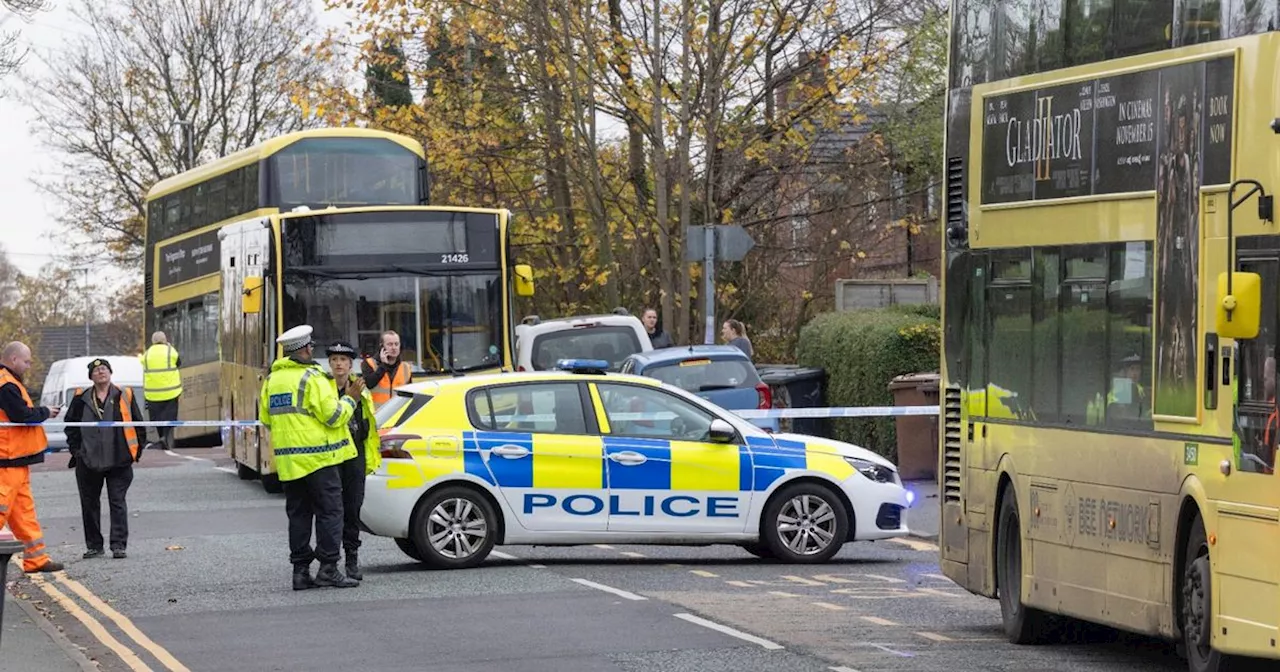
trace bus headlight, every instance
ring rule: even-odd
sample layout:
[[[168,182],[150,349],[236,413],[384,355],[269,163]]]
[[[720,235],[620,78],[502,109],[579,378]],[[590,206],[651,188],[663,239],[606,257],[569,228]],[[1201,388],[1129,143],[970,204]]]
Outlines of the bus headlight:
[[[864,459],[849,457],[845,457],[846,461],[865,477],[873,481],[883,483],[897,483],[897,472],[893,469]]]

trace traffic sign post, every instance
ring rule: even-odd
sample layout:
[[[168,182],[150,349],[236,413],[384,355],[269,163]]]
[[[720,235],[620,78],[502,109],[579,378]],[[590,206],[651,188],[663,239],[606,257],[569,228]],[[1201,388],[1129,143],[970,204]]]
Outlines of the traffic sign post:
[[[704,266],[705,328],[705,344],[715,344],[715,313],[714,266],[716,261],[738,262],[742,260],[756,243],[741,225],[709,225],[691,226],[685,229],[686,249],[685,262],[702,261]]]

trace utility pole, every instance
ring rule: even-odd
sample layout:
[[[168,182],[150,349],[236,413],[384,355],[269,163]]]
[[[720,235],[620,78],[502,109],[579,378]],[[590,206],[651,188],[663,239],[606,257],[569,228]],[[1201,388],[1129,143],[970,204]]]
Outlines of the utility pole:
[[[182,143],[185,148],[186,158],[186,170],[194,169],[193,132],[193,122],[180,118],[174,121],[173,125],[181,127],[182,131]]]
[[[88,276],[89,268],[86,266],[72,269],[83,273],[82,291],[84,331],[85,343],[85,356],[91,356],[90,323],[90,311],[88,291]]]
[[[710,345],[715,344],[715,294],[714,271],[716,251],[716,228],[714,223],[709,221],[704,228],[705,232],[704,265],[704,288],[705,304],[704,308],[705,326],[704,343]]]

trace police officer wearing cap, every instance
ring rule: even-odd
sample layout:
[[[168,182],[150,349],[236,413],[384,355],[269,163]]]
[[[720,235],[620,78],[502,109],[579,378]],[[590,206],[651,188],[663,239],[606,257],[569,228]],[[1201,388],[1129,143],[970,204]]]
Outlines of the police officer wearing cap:
[[[276,471],[284,489],[289,526],[290,560],[293,566],[293,589],[302,590],[319,586],[358,587],[359,582],[342,574],[337,567],[343,522],[342,483],[340,465],[358,454],[346,425],[356,411],[365,388],[362,380],[351,381],[341,397],[313,357],[312,326],[302,325],[288,330],[277,339],[285,356],[273,362],[270,373],[262,385],[259,406],[259,419],[269,429]],[[310,571],[311,562],[319,559],[320,569],[313,580]],[[311,541],[313,522],[315,527],[316,546],[313,552]]]
[[[67,427],[65,431],[70,455],[68,468],[74,468],[79,493],[86,550],[84,558],[103,556],[104,539],[101,530],[101,494],[105,482],[110,515],[110,547],[116,560],[125,558],[128,538],[128,513],[126,496],[133,480],[133,464],[141,460],[146,431],[143,427],[141,441],[137,427]],[[110,362],[103,358],[96,358],[88,364],[89,376],[94,385],[86,390],[76,389],[64,422],[118,422],[129,423],[143,419],[132,389],[116,387],[111,381],[113,371]]]
[[[341,468],[344,515],[342,542],[347,576],[356,580],[362,580],[358,559],[358,550],[360,546],[360,511],[364,497],[366,476],[378,468],[381,460],[379,449],[380,443],[374,413],[374,402],[368,389],[361,389],[357,412],[353,413],[347,427],[358,455],[343,462]],[[353,362],[357,352],[353,346],[343,341],[337,341],[328,346],[326,353],[335,388],[339,394],[345,394],[349,384],[361,378],[352,372]]]

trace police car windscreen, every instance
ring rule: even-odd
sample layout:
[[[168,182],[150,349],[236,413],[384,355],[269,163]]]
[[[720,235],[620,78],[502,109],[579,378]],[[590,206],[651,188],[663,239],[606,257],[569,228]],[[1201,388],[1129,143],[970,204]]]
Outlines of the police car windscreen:
[[[554,368],[559,359],[595,359],[609,361],[611,370],[617,370],[627,356],[641,351],[641,346],[634,329],[624,326],[597,326],[586,328],[550,332],[536,337],[532,347],[531,359],[534,370],[549,370]]]

